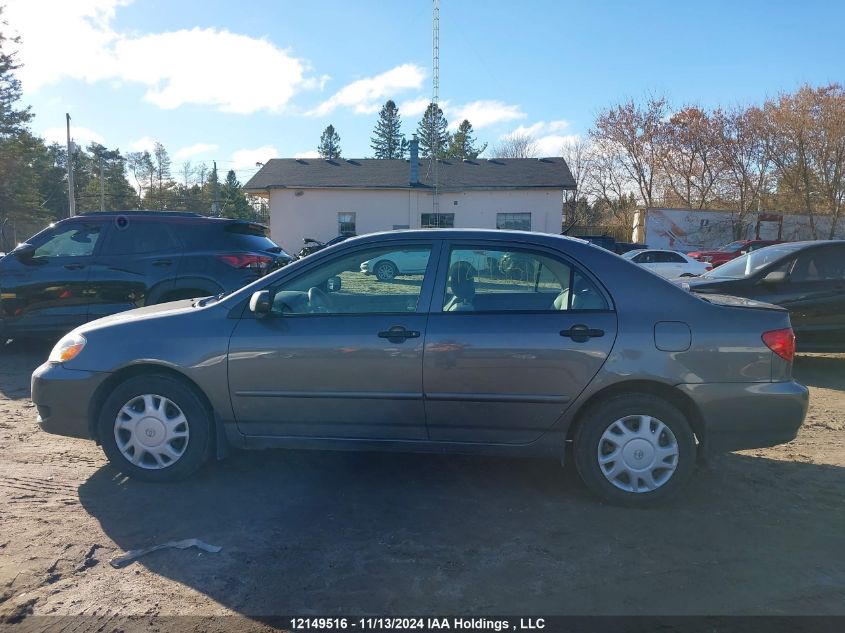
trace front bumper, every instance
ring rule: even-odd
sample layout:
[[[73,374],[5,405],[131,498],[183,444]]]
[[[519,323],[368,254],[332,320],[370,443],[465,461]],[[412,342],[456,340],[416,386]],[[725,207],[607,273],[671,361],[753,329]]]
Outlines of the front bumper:
[[[809,401],[809,392],[806,387],[794,381],[761,383],[722,383],[682,384],[677,387],[687,394],[698,407],[704,427],[705,454],[772,446],[788,442],[795,438],[807,412]]]
[[[79,438],[92,438],[90,409],[96,390],[109,375],[109,373],[67,369],[63,365],[47,362],[38,367],[32,375],[31,384],[32,401],[37,406],[39,426],[48,433]]]

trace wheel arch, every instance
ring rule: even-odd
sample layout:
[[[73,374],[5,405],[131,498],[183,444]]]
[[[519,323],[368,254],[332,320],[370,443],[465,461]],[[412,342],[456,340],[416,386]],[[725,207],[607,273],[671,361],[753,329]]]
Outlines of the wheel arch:
[[[706,425],[698,407],[690,397],[674,387],[661,382],[646,380],[626,380],[605,387],[593,394],[578,407],[566,431],[566,442],[570,444],[574,440],[579,426],[583,423],[590,409],[600,402],[619,395],[636,394],[644,394],[661,398],[679,408],[689,421],[699,446],[699,456],[703,456],[706,451],[701,449],[706,447]]]
[[[211,455],[219,454],[220,449],[219,445],[221,434],[220,423],[211,402],[203,390],[197,383],[181,372],[167,365],[147,362],[126,366],[111,374],[97,389],[92,397],[88,416],[89,436],[99,444],[97,424],[101,409],[112,390],[121,383],[131,378],[144,375],[160,375],[170,377],[184,384],[194,391],[206,408],[213,426],[210,435],[212,444],[211,449]]]

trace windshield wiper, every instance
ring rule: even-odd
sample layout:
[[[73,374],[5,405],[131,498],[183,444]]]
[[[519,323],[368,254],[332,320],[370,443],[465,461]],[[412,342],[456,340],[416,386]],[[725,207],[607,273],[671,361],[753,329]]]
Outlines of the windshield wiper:
[[[222,299],[226,294],[225,292],[220,293],[220,294],[203,298],[198,301],[194,304],[197,307],[205,307],[205,306],[218,301]]]

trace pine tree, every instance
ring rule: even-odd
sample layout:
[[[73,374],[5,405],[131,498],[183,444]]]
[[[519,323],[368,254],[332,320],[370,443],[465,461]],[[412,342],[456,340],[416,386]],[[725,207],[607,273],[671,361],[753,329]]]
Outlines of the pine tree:
[[[238,180],[234,170],[229,170],[221,188],[221,216],[230,218],[247,219],[255,219],[256,214],[243,192],[241,183]]]
[[[401,118],[397,107],[394,101],[388,100],[381,109],[371,140],[371,146],[375,152],[375,159],[403,159],[408,145],[401,131]]]
[[[477,142],[474,136],[474,131],[472,125],[468,120],[464,120],[459,126],[455,133],[451,135],[448,148],[446,151],[446,157],[459,160],[466,159],[476,159],[487,147],[486,143],[480,147],[476,145]]]
[[[20,81],[13,72],[21,66],[16,60],[14,53],[7,52],[7,44],[16,45],[20,43],[20,37],[7,37],[0,29],[0,138],[23,134],[27,129],[27,125],[33,117],[29,106],[19,108],[15,105],[20,100],[22,92]],[[0,6],[0,26],[5,25],[2,21],[3,6]]]
[[[340,142],[340,138],[333,125],[329,124],[325,129],[321,136],[319,145],[317,149],[320,157],[327,160],[340,158],[341,154]]]
[[[439,158],[444,158],[449,141],[449,135],[447,131],[448,124],[441,108],[433,103],[430,103],[418,125],[417,134],[419,138],[419,143],[420,155],[427,158],[435,155]]]

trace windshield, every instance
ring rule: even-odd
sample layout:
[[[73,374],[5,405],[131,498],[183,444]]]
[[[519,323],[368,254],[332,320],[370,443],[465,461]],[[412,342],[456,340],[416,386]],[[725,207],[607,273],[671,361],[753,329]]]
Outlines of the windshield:
[[[740,241],[735,241],[724,246],[718,249],[718,251],[723,252],[735,252],[739,250],[746,245],[746,242]]]
[[[740,279],[750,277],[771,263],[782,258],[799,249],[801,245],[797,243],[773,246],[760,249],[739,257],[703,274],[702,278],[721,279]]]
[[[636,256],[642,252],[643,252],[641,248],[636,250],[628,251],[620,256],[626,259],[631,259]]]

